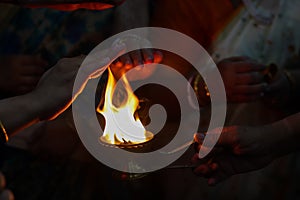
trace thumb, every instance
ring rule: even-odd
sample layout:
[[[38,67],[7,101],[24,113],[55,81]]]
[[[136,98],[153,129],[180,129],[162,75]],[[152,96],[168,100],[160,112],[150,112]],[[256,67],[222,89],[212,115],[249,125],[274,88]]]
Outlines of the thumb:
[[[235,125],[230,127],[219,127],[207,132],[206,134],[200,133],[196,133],[194,136],[195,141],[202,145],[201,146],[199,152],[199,157],[200,159],[205,157],[205,156],[211,152],[214,147],[232,147],[236,142],[236,134],[236,129]]]
[[[234,131],[238,128],[235,126],[230,126],[228,127],[222,127],[216,128],[210,131],[206,132],[206,134],[202,133],[197,133],[194,135],[194,139],[197,143],[201,144],[206,147],[223,146],[230,146],[234,144],[236,140],[236,131]]]

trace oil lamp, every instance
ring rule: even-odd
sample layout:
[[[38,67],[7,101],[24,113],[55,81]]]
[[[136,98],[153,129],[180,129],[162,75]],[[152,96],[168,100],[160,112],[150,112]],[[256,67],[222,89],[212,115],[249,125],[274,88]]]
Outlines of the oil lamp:
[[[140,100],[137,97],[132,90],[125,74],[117,82],[110,68],[107,69],[108,74],[106,87],[104,91],[104,98],[97,108],[97,112],[103,116],[105,121],[103,135],[99,137],[99,143],[109,148],[121,148],[125,150],[137,152],[143,152],[144,148],[150,143],[154,136],[151,132],[146,130],[140,118],[138,110],[141,110]],[[146,174],[134,174],[117,171],[113,172],[113,177],[123,180],[131,180],[143,177]],[[129,168],[138,167],[133,163],[124,163],[125,167]]]

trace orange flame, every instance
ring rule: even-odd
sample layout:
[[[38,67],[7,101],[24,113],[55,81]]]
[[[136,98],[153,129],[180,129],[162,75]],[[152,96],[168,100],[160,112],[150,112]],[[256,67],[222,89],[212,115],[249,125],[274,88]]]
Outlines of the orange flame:
[[[103,115],[105,119],[105,127],[103,135],[100,139],[107,143],[119,145],[126,145],[137,144],[145,142],[151,139],[153,136],[146,131],[139,118],[135,113],[139,105],[139,100],[134,94],[125,75],[124,74],[120,80],[120,84],[116,85],[116,81],[110,69],[108,67],[108,79],[105,94],[105,99],[104,104],[102,109],[98,105],[97,111]]]

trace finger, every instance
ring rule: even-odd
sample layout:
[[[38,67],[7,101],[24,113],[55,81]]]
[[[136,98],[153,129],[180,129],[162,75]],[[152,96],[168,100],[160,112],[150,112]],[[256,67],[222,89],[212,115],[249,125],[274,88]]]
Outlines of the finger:
[[[202,142],[202,146],[206,146],[208,145],[210,147],[215,144],[215,147],[222,146],[232,146],[237,140],[236,135],[237,131],[237,127],[235,126],[228,126],[221,128],[223,127],[216,128],[212,130],[207,132]],[[201,135],[200,140],[202,137]]]
[[[194,142],[195,140],[198,144],[202,144],[203,140],[204,140],[206,135],[204,134],[206,133],[202,133],[198,132],[200,133],[195,133],[194,136]]]
[[[233,175],[233,173],[231,171],[232,165],[231,167],[230,163],[227,163],[226,159],[226,155],[224,160],[223,158],[223,164],[225,164],[228,166],[221,166],[215,162],[215,166],[213,166],[211,163],[211,169],[212,167],[216,167],[216,170],[212,170],[212,172],[208,178],[207,182],[209,186],[214,186],[223,181],[227,179]]]
[[[214,186],[223,181],[229,178],[230,176],[225,173],[222,171],[218,171],[212,175],[208,178],[207,182],[209,186]]]
[[[266,89],[267,86],[269,86],[265,83],[259,83],[261,84],[249,85],[239,85],[234,87],[232,91],[234,95],[235,94],[259,94],[263,93]]]
[[[126,54],[124,55],[119,58],[122,63],[124,68],[127,69],[129,69],[133,67],[133,62],[128,54]]]
[[[133,61],[133,67],[139,66],[142,67],[141,65],[143,65],[143,56],[140,50],[137,50],[130,53],[131,60]]]
[[[199,166],[194,169],[194,173],[199,176],[207,177],[213,172],[211,168],[210,168],[208,164],[200,164]]]
[[[119,58],[115,60],[112,64],[113,67],[117,68],[121,68],[123,65],[123,64],[120,60]]]
[[[242,85],[249,84],[258,84],[264,81],[264,77],[262,73],[258,72],[250,72],[248,73],[243,73],[237,74],[236,79],[236,84],[244,84]]]
[[[242,73],[256,71],[261,71],[265,70],[267,66],[265,65],[260,64],[255,62],[250,61],[248,62],[238,61],[240,62],[236,62],[232,63],[232,64],[234,68],[237,73]]]
[[[213,129],[213,130],[208,132],[205,134],[201,133],[197,133],[194,135],[194,139],[198,144],[196,151],[200,151],[206,155],[210,152],[217,142],[221,134],[222,130],[223,129]]]
[[[208,166],[210,167],[212,171],[215,171],[219,169],[219,165],[217,163],[213,162]]]
[[[198,153],[196,153],[192,156],[191,160],[192,164],[193,162],[194,164],[199,162],[199,158]]]
[[[154,61],[154,54],[152,49],[143,49],[142,51],[143,59],[145,64],[153,63]]]
[[[154,63],[161,63],[163,59],[163,55],[161,51],[155,50],[153,53],[154,59]]]

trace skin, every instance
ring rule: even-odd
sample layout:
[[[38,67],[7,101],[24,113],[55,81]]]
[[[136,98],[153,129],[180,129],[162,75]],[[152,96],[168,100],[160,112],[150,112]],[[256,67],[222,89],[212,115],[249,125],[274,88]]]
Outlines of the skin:
[[[55,118],[67,109],[81,92],[85,86],[89,79],[97,77],[99,69],[103,66],[109,65],[118,55],[125,48],[125,44],[117,44],[109,50],[106,56],[101,63],[92,64],[88,67],[83,68],[85,76],[79,81],[80,88],[74,88],[75,94],[72,96],[74,81],[80,66],[86,56],[82,56],[71,58],[64,58],[58,61],[58,63],[44,74],[41,78],[37,86],[33,91],[20,96],[5,99],[0,101],[0,118],[4,126],[9,137],[19,131],[40,121],[47,120],[51,120]]]
[[[210,159],[201,161],[194,171],[197,175],[206,177],[209,185],[214,185],[225,180],[233,175],[260,169],[266,166],[277,158],[299,149],[298,141],[300,140],[300,124],[299,126],[300,113],[298,113],[279,121],[264,126],[254,127],[236,126],[224,127],[219,139],[213,151],[210,155]],[[198,133],[195,138],[199,144],[199,148],[201,148],[203,137]],[[206,135],[206,137],[214,137],[214,130]],[[196,154],[193,159],[194,162],[200,162]]]
[[[1,120],[4,125],[9,137],[18,131],[36,123],[42,120],[51,119],[55,118],[60,113],[64,111],[69,106],[72,101],[72,85],[77,71],[84,58],[78,57],[77,58],[67,59],[63,59],[58,62],[55,67],[46,73],[41,79],[36,89],[29,93],[23,95],[5,99],[0,101],[0,109],[1,111],[0,116]],[[71,67],[66,67],[68,65]]]
[[[266,66],[258,63],[255,61],[247,57],[232,57],[223,60],[219,63],[217,65],[222,77],[224,82],[227,95],[228,101],[233,102],[248,102],[256,100],[261,97],[261,93],[265,90],[266,84],[264,81],[262,71],[266,69]]]
[[[150,76],[154,72],[150,70],[144,65],[151,63],[159,63],[162,61],[163,57],[162,53],[158,50],[146,49],[142,49],[140,50],[134,51],[123,55],[114,62],[112,66],[112,70],[116,78],[120,77],[129,70],[131,69],[135,70],[135,77],[126,77],[131,81],[144,79]],[[116,7],[115,17],[115,22],[113,26],[113,33],[117,33],[135,28],[148,26],[149,22],[149,0],[132,0],[130,1],[126,1],[120,6]],[[138,42],[133,43],[139,45]],[[135,12],[129,12],[134,11]]]

